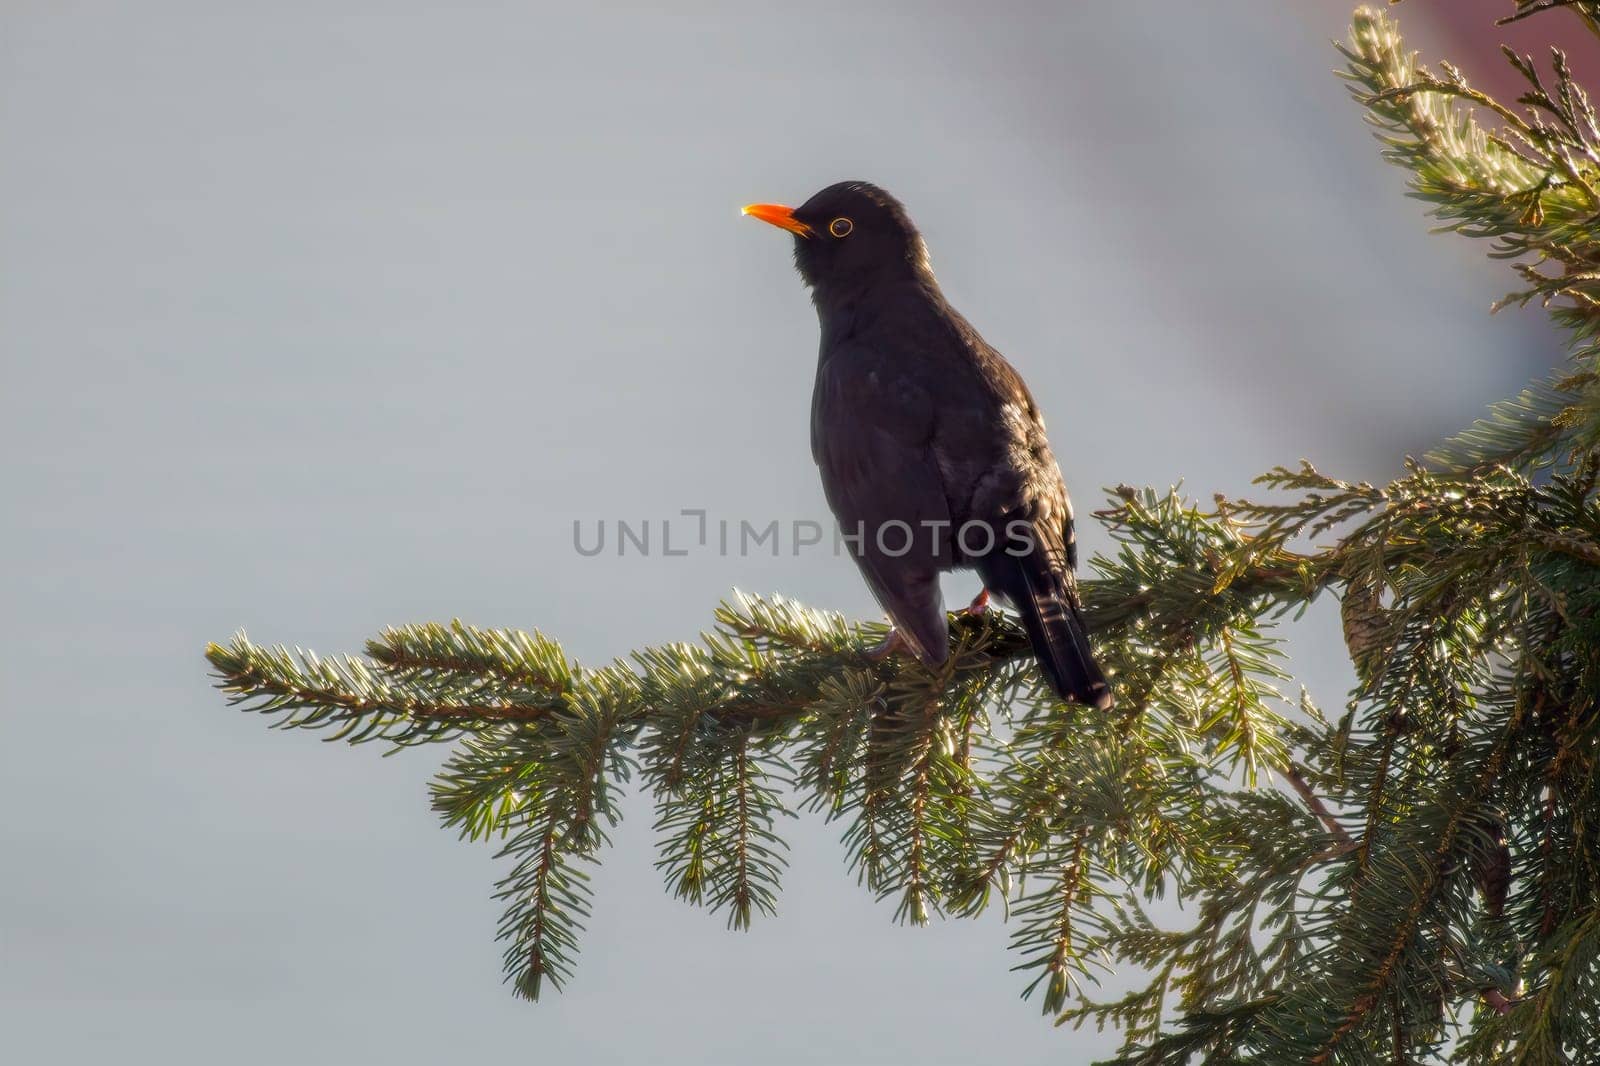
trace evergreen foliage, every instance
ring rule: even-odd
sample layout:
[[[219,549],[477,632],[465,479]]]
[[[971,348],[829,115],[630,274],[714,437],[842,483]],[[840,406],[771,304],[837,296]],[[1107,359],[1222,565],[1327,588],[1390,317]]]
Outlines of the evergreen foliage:
[[[1362,8],[1342,51],[1353,96],[1443,228],[1486,240],[1523,280],[1508,302],[1542,304],[1573,338],[1572,368],[1533,386],[1386,486],[1348,483],[1303,464],[1263,475],[1266,503],[1118,488],[1098,515],[1118,544],[1082,585],[1088,615],[1119,701],[1110,715],[1058,703],[1036,675],[1023,633],[1001,613],[952,617],[953,655],[942,670],[866,656],[884,630],[777,598],[735,597],[696,642],[645,649],[606,666],[579,666],[545,635],[427,623],[384,631],[360,657],[325,658],[234,640],[207,650],[221,688],[280,728],[315,729],[351,743],[455,745],[431,792],[443,824],[501,847],[507,976],[528,999],[570,980],[589,903],[586,868],[600,857],[631,779],[654,798],[660,869],[668,890],[743,927],[775,909],[786,852],[778,831],[793,802],[840,824],[851,868],[905,922],[1005,908],[1021,987],[1061,1023],[1117,1026],[1126,1039],[1119,1063],[1600,1062],[1600,207],[1600,125],[1558,50],[1547,65],[1507,52],[1529,87],[1513,107],[1488,99],[1447,63],[1430,72],[1403,49],[1393,21]],[[1277,627],[1326,593],[1338,598],[1358,684],[1341,716],[1328,718],[1284,676]],[[1149,984],[1117,1000],[1095,998],[1100,966],[1147,973]],[[1600,33],[1600,2],[1519,0],[1512,19],[1562,7]],[[1166,895],[1183,900],[1192,925],[1167,929],[1148,909]]]

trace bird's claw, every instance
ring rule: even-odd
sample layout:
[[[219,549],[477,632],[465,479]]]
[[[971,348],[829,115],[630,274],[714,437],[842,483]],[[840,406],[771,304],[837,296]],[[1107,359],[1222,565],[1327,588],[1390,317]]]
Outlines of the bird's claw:
[[[892,627],[886,637],[878,644],[864,652],[864,658],[874,662],[883,661],[898,651],[909,650],[909,646],[898,630]]]

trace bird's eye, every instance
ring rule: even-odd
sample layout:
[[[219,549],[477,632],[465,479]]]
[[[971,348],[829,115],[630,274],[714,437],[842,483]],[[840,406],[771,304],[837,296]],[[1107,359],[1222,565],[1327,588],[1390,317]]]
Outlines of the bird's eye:
[[[831,221],[828,228],[831,235],[837,238],[843,238],[849,235],[853,229],[853,224],[852,220],[846,217],[839,217]]]

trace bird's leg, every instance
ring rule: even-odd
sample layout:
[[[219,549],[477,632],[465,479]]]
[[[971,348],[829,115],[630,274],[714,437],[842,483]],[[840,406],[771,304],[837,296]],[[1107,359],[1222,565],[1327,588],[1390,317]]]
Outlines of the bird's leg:
[[[986,611],[989,605],[990,593],[985,586],[964,610],[963,614],[972,617],[981,617]]]
[[[897,651],[909,650],[910,646],[901,635],[898,629],[892,627],[887,636],[878,644],[864,653],[865,658],[872,661],[880,661],[886,659]]]

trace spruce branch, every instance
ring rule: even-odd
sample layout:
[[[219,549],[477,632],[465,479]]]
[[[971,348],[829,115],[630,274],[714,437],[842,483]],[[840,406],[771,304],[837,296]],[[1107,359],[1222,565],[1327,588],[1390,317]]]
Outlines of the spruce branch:
[[[1515,0],[1517,11],[1496,21],[1499,26],[1509,24],[1543,13],[1560,10],[1570,11],[1580,18],[1591,31],[1600,37],[1600,3],[1595,0]]]
[[[1509,260],[1526,285],[1496,306],[1540,302],[1572,336],[1575,373],[1560,377],[1492,410],[1489,416],[1439,449],[1432,458],[1449,469],[1467,469],[1500,463],[1564,465],[1599,444],[1600,370],[1600,274],[1600,234],[1593,225],[1600,179],[1600,122],[1586,92],[1576,83],[1560,49],[1552,49],[1550,85],[1531,59],[1506,50],[1506,58],[1528,85],[1517,110],[1469,86],[1458,69],[1446,63],[1435,74],[1420,66],[1414,53],[1405,52],[1395,23],[1364,7],[1355,12],[1350,42],[1339,46],[1349,65],[1343,75],[1377,130],[1386,158],[1411,172],[1412,194],[1428,203],[1444,229],[1492,241],[1491,256]],[[1592,5],[1534,4],[1521,5],[1517,18],[1556,6],[1570,6],[1592,26]],[[1486,109],[1502,124],[1493,130],[1481,126],[1470,107]]]
[[[952,662],[934,673],[909,660],[874,661],[865,654],[877,634],[791,602],[742,596],[721,606],[702,643],[641,650],[628,662],[591,670],[570,662],[550,638],[480,631],[461,623],[393,629],[371,645],[369,659],[329,660],[236,642],[210,651],[222,685],[248,707],[286,715],[291,726],[338,725],[341,737],[409,743],[448,725],[461,742],[434,785],[435,808],[469,838],[504,837],[519,866],[503,888],[516,986],[527,995],[568,977],[577,926],[586,915],[573,863],[592,861],[618,811],[614,792],[637,765],[656,794],[663,871],[676,895],[727,911],[736,927],[774,909],[784,850],[776,832],[782,782],[802,787],[829,816],[847,820],[846,845],[863,880],[913,923],[946,909],[974,914],[999,895],[1019,922],[1013,945],[1046,985],[1045,1008],[1065,1015],[1074,975],[1103,954],[1136,950],[1105,921],[1104,901],[1169,882],[1215,884],[1218,902],[1194,939],[1167,941],[1166,982],[1192,1006],[1216,1002],[1220,988],[1254,994],[1274,968],[1265,961],[1237,969],[1251,923],[1223,934],[1245,899],[1233,894],[1252,839],[1267,831],[1299,842],[1251,892],[1274,895],[1273,927],[1304,929],[1306,895],[1275,886],[1336,866],[1355,846],[1307,771],[1336,730],[1291,724],[1276,685],[1284,678],[1264,622],[1372,569],[1390,575],[1395,656],[1420,664],[1376,683],[1370,745],[1344,738],[1343,770],[1314,774],[1340,805],[1368,810],[1362,864],[1385,825],[1386,796],[1405,784],[1375,752],[1411,754],[1420,729],[1435,738],[1467,712],[1427,686],[1458,690],[1446,663],[1419,668],[1448,625],[1484,657],[1508,631],[1475,615],[1464,578],[1474,574],[1485,598],[1510,565],[1567,572],[1588,567],[1597,531],[1592,478],[1558,477],[1540,486],[1507,469],[1467,478],[1414,470],[1383,489],[1333,479],[1305,466],[1266,474],[1265,487],[1302,495],[1282,502],[1221,501],[1209,512],[1172,493],[1119,494],[1101,516],[1123,545],[1083,586],[1091,624],[1116,672],[1130,716],[1095,716],[1041,699],[1021,633],[1002,613],[952,620]],[[1281,808],[1259,808],[1227,834],[1217,829],[1232,801],[1214,778],[1260,763],[1284,778],[1305,803],[1310,822],[1284,822]],[[1339,525],[1350,530],[1336,545],[1307,551],[1298,542]],[[1164,994],[1148,998],[1145,1018],[1158,1017]],[[1406,706],[1410,719],[1376,708]]]

